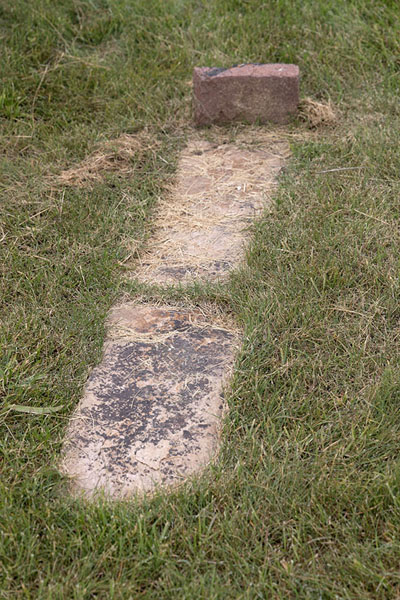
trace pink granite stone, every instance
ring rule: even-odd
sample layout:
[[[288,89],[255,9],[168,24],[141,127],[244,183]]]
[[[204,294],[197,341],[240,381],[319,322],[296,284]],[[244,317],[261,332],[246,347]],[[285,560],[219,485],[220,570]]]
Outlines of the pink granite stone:
[[[233,121],[241,121],[250,123],[261,122],[287,123],[296,112],[299,101],[299,67],[292,64],[245,64],[226,69],[219,68],[195,67],[193,74],[194,114],[195,124],[199,126],[215,123],[227,123]]]

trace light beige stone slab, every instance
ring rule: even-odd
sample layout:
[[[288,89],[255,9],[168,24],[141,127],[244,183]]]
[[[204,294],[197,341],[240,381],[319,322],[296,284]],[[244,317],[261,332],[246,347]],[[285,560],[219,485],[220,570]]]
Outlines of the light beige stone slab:
[[[123,498],[136,493],[152,491],[158,486],[176,485],[192,474],[202,469],[214,455],[218,447],[220,425],[224,407],[222,391],[232,365],[236,337],[231,330],[200,312],[185,309],[128,303],[113,309],[110,316],[110,329],[101,364],[94,369],[87,383],[84,395],[71,420],[64,445],[60,470],[71,478],[71,491],[92,497],[101,492],[113,498]]]
[[[198,280],[213,280],[226,276],[243,258],[245,245],[248,239],[248,226],[271,203],[271,192],[276,184],[276,179],[289,153],[288,143],[265,134],[252,135],[241,135],[233,142],[215,143],[199,138],[190,140],[180,159],[175,185],[165,199],[160,201],[153,234],[133,275],[143,282],[165,284]]]

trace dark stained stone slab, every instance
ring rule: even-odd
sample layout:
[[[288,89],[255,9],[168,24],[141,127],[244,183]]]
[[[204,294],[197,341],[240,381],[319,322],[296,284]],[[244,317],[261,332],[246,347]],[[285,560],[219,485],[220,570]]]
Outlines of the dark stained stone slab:
[[[200,311],[128,303],[113,309],[110,318],[110,332],[101,364],[94,369],[87,383],[84,395],[71,420],[64,445],[61,471],[70,477],[73,491],[91,497],[100,491],[111,497],[122,498],[137,492],[151,491],[160,485],[165,486],[177,484],[206,465],[216,452],[224,406],[222,387],[232,365],[235,341],[235,336],[232,331],[207,320]]]

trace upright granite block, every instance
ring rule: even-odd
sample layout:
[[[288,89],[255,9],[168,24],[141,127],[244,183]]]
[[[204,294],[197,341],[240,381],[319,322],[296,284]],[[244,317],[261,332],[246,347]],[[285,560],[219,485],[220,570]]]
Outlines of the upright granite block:
[[[262,123],[271,122],[282,124],[287,123],[296,112],[299,101],[299,67],[292,64],[245,64],[228,68],[218,68],[196,67],[193,74],[194,118],[196,125],[200,126],[215,123],[227,123],[233,121],[242,121],[250,123],[258,122]]]

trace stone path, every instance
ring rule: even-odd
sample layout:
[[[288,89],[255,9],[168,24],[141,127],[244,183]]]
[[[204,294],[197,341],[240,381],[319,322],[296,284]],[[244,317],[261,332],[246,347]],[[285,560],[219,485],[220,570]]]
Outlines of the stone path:
[[[200,138],[192,139],[183,153],[178,168],[176,185],[160,204],[152,238],[140,261],[140,265],[133,275],[141,281],[149,283],[168,284],[198,280],[212,281],[226,276],[243,258],[245,244],[248,238],[247,226],[270,204],[270,192],[276,184],[276,177],[283,165],[288,152],[287,144],[261,134],[249,142],[243,135],[233,143],[213,143]]]
[[[109,332],[101,364],[93,370],[82,398],[69,424],[62,454],[61,472],[71,477],[71,491],[93,497],[100,491],[113,498],[123,498],[138,492],[148,492],[160,486],[176,485],[205,466],[215,454],[218,447],[220,425],[224,409],[223,388],[233,363],[237,339],[233,329],[204,311],[176,307],[139,304],[132,302],[113,308],[109,318]],[[258,130],[257,134],[238,135],[234,141],[220,140],[217,144],[195,135],[181,156],[175,185],[160,203],[153,236],[134,274],[142,282],[166,284],[223,278],[243,259],[249,224],[270,202],[270,193],[289,150],[287,144]]]
[[[206,464],[217,448],[221,417],[223,412],[222,385],[232,365],[235,342],[235,334],[198,311],[129,303],[113,309],[109,318],[110,335],[106,344],[102,362],[92,373],[87,384],[85,393],[70,423],[64,450],[62,471],[71,477],[75,491],[83,491],[88,497],[100,490],[114,497],[124,497],[136,491],[148,491],[160,484],[169,485],[177,483]]]

